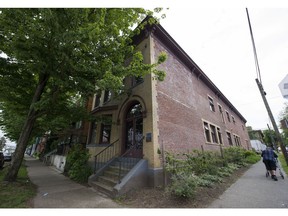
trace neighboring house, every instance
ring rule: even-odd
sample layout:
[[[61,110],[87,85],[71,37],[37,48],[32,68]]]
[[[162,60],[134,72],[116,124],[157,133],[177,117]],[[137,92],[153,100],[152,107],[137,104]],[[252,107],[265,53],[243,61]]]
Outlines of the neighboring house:
[[[250,140],[251,144],[251,146],[256,152],[260,153],[264,150],[265,150],[267,146],[259,140]]]
[[[121,193],[121,187],[125,191],[133,181],[133,187],[143,185],[155,186],[163,184],[163,161],[165,152],[190,152],[194,149],[203,150],[213,150],[220,151],[220,147],[238,146],[247,149],[252,149],[245,124],[246,120],[233,105],[166,31],[161,24],[146,26],[139,35],[133,38],[138,50],[143,53],[145,63],[154,63],[161,52],[167,53],[168,59],[159,67],[166,72],[166,79],[161,82],[153,79],[153,74],[143,77],[127,77],[123,82],[130,91],[119,95],[109,91],[104,91],[95,95],[88,102],[88,108],[98,120],[83,126],[87,133],[87,147],[91,155],[90,161],[96,174],[90,177],[89,184],[99,189],[107,187],[103,185],[107,178],[101,177],[110,162],[114,167],[119,165],[119,161],[127,161],[131,158],[138,158],[136,166],[121,180],[110,183],[110,194]],[[123,172],[118,170],[119,176]],[[131,152],[126,152],[132,148]],[[119,155],[124,155],[119,159]],[[193,40],[193,34],[190,39]]]

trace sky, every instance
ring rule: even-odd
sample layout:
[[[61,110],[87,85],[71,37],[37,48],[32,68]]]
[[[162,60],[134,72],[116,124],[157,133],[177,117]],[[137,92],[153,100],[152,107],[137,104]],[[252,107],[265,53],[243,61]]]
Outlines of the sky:
[[[195,8],[187,7],[183,8],[171,7],[166,14],[166,18],[160,22],[166,30],[211,80],[230,101],[243,116],[247,121],[246,126],[252,126],[253,129],[267,129],[267,124],[273,128],[259,90],[255,80],[257,76],[253,50],[247,16],[245,7],[225,8]],[[277,124],[280,114],[283,110],[287,101],[282,96],[278,85],[288,73],[288,7],[286,8],[248,8],[259,64],[262,84],[266,93],[266,98]]]
[[[139,7],[152,8],[157,7],[170,8],[165,10],[166,18],[161,20],[160,23],[172,37],[229,100],[244,117],[247,121],[246,126],[251,126],[254,130],[267,129],[267,124],[273,128],[255,80],[257,76],[251,39],[245,7],[248,8],[251,23],[256,47],[262,82],[270,108],[277,123],[279,122],[279,115],[283,110],[287,101],[282,96],[278,85],[288,73],[288,4],[284,1],[279,0],[269,1],[265,0],[259,1],[240,1],[222,0],[218,1],[208,0],[197,1],[193,0],[164,0],[154,1],[150,0],[142,1],[135,0],[131,1],[127,0],[116,1],[112,0],[100,1],[92,1],[86,0],[69,2],[58,0],[44,1],[20,0],[13,0],[0,3],[0,7],[98,7]]]

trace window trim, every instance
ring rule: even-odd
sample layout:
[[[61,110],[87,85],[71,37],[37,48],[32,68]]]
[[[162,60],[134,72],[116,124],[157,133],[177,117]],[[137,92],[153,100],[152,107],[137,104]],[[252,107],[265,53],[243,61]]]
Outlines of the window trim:
[[[241,141],[241,139],[239,135],[233,133],[233,138],[235,142],[235,144],[237,147],[241,147],[242,146]]]
[[[220,127],[208,121],[202,119],[203,124],[202,124],[203,126],[205,141],[207,144],[211,144],[222,145],[223,143],[222,135]]]

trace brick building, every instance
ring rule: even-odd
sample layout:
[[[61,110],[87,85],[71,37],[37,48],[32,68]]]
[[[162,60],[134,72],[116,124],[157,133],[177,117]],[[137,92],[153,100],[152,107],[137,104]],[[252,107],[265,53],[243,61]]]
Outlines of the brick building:
[[[91,155],[91,163],[94,167],[96,173],[104,172],[104,168],[96,169],[96,163],[105,164],[124,153],[133,146],[137,148],[130,155],[143,163],[138,179],[145,179],[145,184],[154,186],[162,183],[162,160],[164,151],[177,152],[193,151],[193,149],[212,150],[219,151],[220,147],[239,146],[247,149],[251,148],[249,137],[245,126],[246,120],[224,95],[166,31],[161,25],[148,26],[133,39],[138,48],[143,54],[145,63],[154,63],[161,52],[167,53],[168,59],[159,67],[166,72],[166,79],[161,82],[153,79],[153,74],[148,75],[144,78],[136,77],[127,77],[124,82],[129,91],[123,94],[116,94],[107,90],[97,94],[89,100],[89,109],[98,120],[91,122],[87,128],[87,147]],[[113,148],[108,159],[101,159],[97,161],[101,151],[108,151],[109,148]],[[90,177],[90,185],[99,180],[99,174]],[[111,186],[119,189],[125,185],[122,180],[122,186]],[[137,174],[132,177],[136,183]]]

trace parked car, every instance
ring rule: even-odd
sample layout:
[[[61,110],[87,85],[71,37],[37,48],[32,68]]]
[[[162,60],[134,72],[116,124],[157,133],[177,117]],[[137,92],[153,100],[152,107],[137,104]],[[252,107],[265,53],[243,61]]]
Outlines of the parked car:
[[[15,150],[13,149],[5,149],[3,153],[4,155],[4,160],[7,161],[11,161],[12,160],[12,156]]]
[[[4,164],[4,156],[3,152],[0,152],[0,168],[3,168]]]

